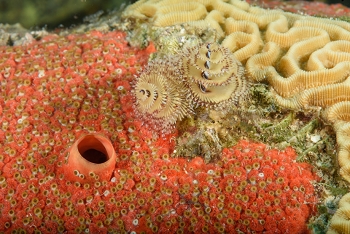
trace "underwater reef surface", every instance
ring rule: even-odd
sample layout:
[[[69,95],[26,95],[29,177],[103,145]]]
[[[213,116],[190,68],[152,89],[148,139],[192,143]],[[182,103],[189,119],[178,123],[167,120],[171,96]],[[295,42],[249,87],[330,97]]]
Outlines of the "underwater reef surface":
[[[134,116],[130,82],[137,69],[146,62],[150,52],[155,52],[152,43],[144,50],[129,47],[122,32],[101,33],[93,31],[86,34],[72,34],[68,36],[49,35],[36,42],[23,46],[1,47],[1,109],[0,188],[1,200],[0,231],[5,232],[25,231],[29,233],[68,232],[112,233],[117,232],[153,232],[166,233],[172,230],[187,232],[210,232],[267,231],[272,233],[298,229],[301,233],[306,230],[306,221],[316,208],[317,200],[312,182],[318,180],[307,163],[295,163],[296,153],[291,148],[281,151],[267,149],[265,144],[241,141],[234,147],[223,150],[222,155],[217,162],[206,164],[200,156],[191,160],[170,157],[176,133],[154,139],[152,131],[145,128]],[[109,138],[117,154],[115,167],[108,179],[97,178],[95,174],[85,176],[94,178],[84,181],[79,166],[71,165],[68,159],[73,154],[67,149],[81,136],[93,133],[101,134]],[[76,178],[67,176],[70,172],[76,172]]]
[[[0,218],[0,232],[55,233],[73,232],[106,233],[168,233],[175,230],[179,233],[251,233],[304,233],[311,230],[316,233],[325,233],[331,215],[335,212],[337,201],[347,190],[334,168],[335,147],[334,132],[311,113],[292,113],[276,107],[269,96],[266,85],[253,85],[250,91],[251,98],[246,111],[230,113],[225,118],[219,113],[199,109],[194,117],[189,117],[178,124],[178,131],[165,135],[158,135],[152,128],[146,127],[134,112],[133,84],[138,71],[147,64],[151,54],[157,51],[142,26],[133,29],[140,34],[129,31],[129,23],[111,26],[110,21],[97,20],[100,25],[83,25],[73,31],[85,33],[64,32],[56,34],[44,32],[24,33],[13,47],[7,38],[0,48]],[[106,180],[94,173],[85,174],[68,160],[72,156],[71,145],[88,134],[100,134],[109,139],[116,153],[115,165]],[[92,155],[106,156],[106,152],[97,144]],[[218,130],[218,140],[214,136],[213,129]],[[90,28],[104,28],[99,32]],[[121,31],[109,31],[116,28],[125,30]],[[140,44],[142,48],[129,45]]]

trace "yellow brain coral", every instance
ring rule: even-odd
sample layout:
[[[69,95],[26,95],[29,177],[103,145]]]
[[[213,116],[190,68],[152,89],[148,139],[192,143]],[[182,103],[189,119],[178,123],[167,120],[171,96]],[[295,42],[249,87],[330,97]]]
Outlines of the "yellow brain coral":
[[[346,196],[345,194],[339,202],[339,208],[336,212],[334,216],[332,218],[330,226],[328,231],[327,234],[347,233],[350,233],[350,223],[349,219],[350,201],[350,193],[346,194]]]
[[[123,17],[131,18],[148,21],[154,26],[163,27],[174,25],[180,23],[202,29],[215,29],[217,33],[217,40],[221,41],[221,45],[228,48],[233,54],[245,67],[247,77],[258,82],[267,81],[271,85],[277,103],[284,107],[296,109],[303,109],[313,106],[319,106],[330,109],[323,115],[336,126],[338,119],[333,119],[334,116],[345,115],[350,116],[348,104],[342,104],[342,108],[330,108],[337,103],[350,101],[350,88],[347,80],[350,72],[350,24],[339,20],[324,19],[294,14],[276,10],[267,10],[251,6],[247,2],[236,0],[225,1],[219,0],[194,0],[183,3],[173,0],[142,0],[128,7],[124,13]],[[349,128],[336,128],[338,143],[340,147],[339,160],[343,177],[350,182],[350,146],[346,145],[343,137],[350,135]],[[214,89],[219,93],[220,86],[211,87],[207,84],[201,83],[193,85],[192,90],[196,89],[198,100],[207,99],[199,91]],[[201,59],[193,57],[188,61]],[[344,122],[350,122],[348,116]],[[346,156],[342,152],[347,151]],[[236,89],[233,84],[231,88]],[[197,74],[198,79],[202,78]],[[212,95],[210,100],[214,100]],[[345,114],[343,113],[346,106]]]

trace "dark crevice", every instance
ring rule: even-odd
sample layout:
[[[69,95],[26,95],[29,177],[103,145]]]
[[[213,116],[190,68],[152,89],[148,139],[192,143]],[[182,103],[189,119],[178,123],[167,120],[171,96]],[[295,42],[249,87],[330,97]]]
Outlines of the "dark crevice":
[[[95,149],[89,149],[87,150],[81,154],[84,158],[90,162],[94,163],[99,164],[106,162],[108,159],[107,155],[102,152],[99,151]]]

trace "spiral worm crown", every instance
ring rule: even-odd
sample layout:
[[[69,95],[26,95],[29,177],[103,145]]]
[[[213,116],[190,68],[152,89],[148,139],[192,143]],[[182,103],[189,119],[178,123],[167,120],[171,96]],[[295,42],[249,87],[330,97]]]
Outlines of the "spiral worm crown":
[[[236,104],[244,98],[249,86],[247,80],[243,77],[244,70],[241,64],[227,48],[215,43],[206,43],[184,48],[182,52],[177,55],[153,60],[140,74],[137,78],[134,88],[136,109],[139,117],[143,119],[146,123],[160,130],[161,132],[166,133],[173,129],[177,120],[180,120],[191,113],[198,106],[220,109],[225,108],[232,104]]]

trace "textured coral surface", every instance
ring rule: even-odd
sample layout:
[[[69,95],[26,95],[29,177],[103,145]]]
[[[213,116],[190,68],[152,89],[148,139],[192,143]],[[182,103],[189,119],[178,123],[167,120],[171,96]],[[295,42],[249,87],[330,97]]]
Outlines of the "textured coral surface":
[[[187,38],[181,34],[181,30],[196,35],[206,42],[213,38],[224,46],[229,48],[236,58],[245,66],[246,76],[258,83],[267,81],[271,92],[263,95],[273,96],[276,105],[292,112],[313,112],[315,118],[319,119],[320,113],[324,121],[331,124],[336,133],[337,147],[333,148],[337,150],[338,171],[343,179],[350,183],[350,95],[349,88],[350,80],[349,76],[350,66],[350,26],[348,18],[336,19],[310,16],[305,14],[295,14],[279,10],[269,10],[251,5],[244,1],[234,0],[227,1],[217,0],[196,0],[179,3],[171,0],[153,0],[145,1],[141,0],[127,8],[124,12],[123,17],[140,22],[146,22],[151,24],[164,32],[180,28],[178,34],[174,36],[179,44]],[[334,179],[338,181],[332,192],[327,192],[328,188],[324,185],[325,196],[336,202],[333,195],[340,196],[349,191],[347,185],[341,193],[342,179]],[[325,201],[326,207],[322,215],[322,226],[327,227],[327,215],[331,215],[335,203]],[[339,233],[349,233],[349,219],[343,212],[335,216],[334,221],[341,215],[347,221],[338,226]],[[335,13],[335,8],[327,7],[322,15],[326,15],[330,12]],[[331,154],[326,154],[315,160],[325,161]],[[313,12],[304,8],[310,15],[316,12],[321,13],[321,8],[317,9]],[[309,161],[315,165],[322,165],[323,162]],[[212,31],[216,31],[216,37],[210,37]],[[294,142],[301,141],[295,135]],[[322,153],[321,147],[314,151]],[[340,16],[346,14],[339,9]],[[328,177],[337,178],[334,174]],[[295,10],[302,10],[302,6]]]
[[[290,148],[280,151],[267,149],[266,145],[244,141],[229,149],[224,149],[220,161],[206,165],[200,157],[189,161],[179,158],[170,158],[176,133],[152,140],[153,133],[144,127],[134,118],[130,83],[137,69],[146,63],[148,55],[155,50],[151,44],[144,50],[127,47],[124,33],[112,32],[105,34],[95,31],[82,35],[57,36],[50,35],[35,43],[20,47],[0,47],[0,78],[1,83],[0,100],[0,127],[0,232],[23,231],[30,233],[67,232],[109,233],[126,231],[167,233],[172,232],[235,232],[300,233],[305,231],[308,217],[315,210],[316,198],[311,181],[316,179],[309,165],[295,162],[296,153]],[[67,159],[67,150],[80,135],[91,132],[98,132],[110,138],[117,153],[116,167],[110,181],[100,181],[97,177],[95,183],[82,183],[66,180],[61,170]]]
[[[275,9],[279,9],[290,12],[294,13],[303,14],[313,15],[327,17],[345,17],[350,15],[350,9],[342,4],[339,3],[335,4],[327,4],[323,2],[319,1],[302,1],[298,0],[292,1],[267,0],[247,0],[248,3],[259,6],[264,8]]]

